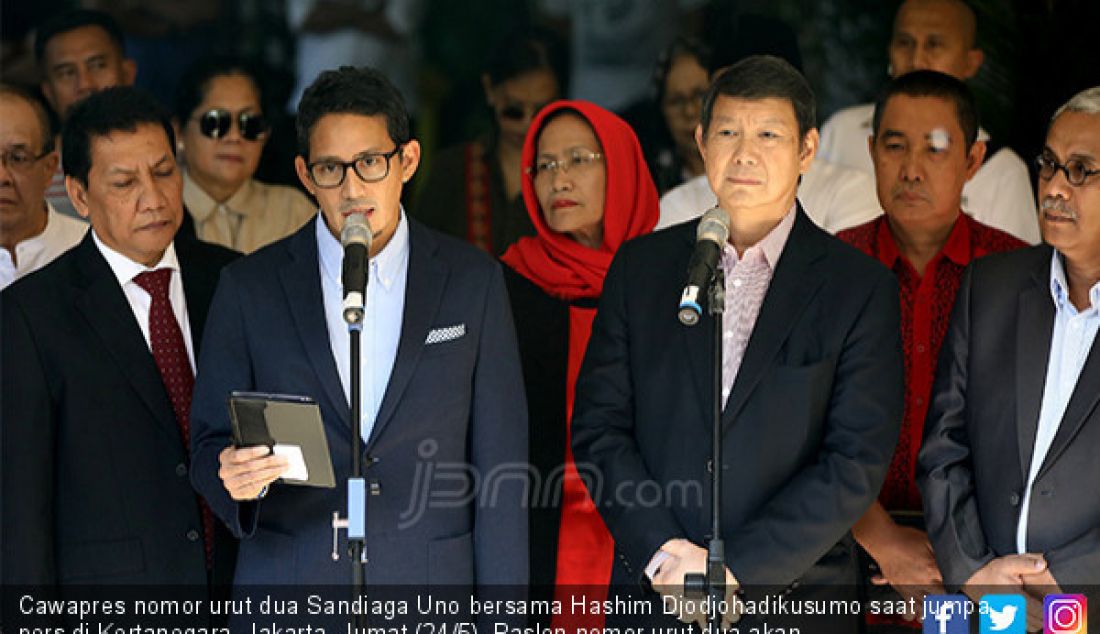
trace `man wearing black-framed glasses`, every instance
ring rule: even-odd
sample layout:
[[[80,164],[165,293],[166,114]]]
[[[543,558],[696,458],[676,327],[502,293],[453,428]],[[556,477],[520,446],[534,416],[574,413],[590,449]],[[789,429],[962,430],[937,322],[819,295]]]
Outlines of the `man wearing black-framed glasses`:
[[[1100,585],[1100,536],[1096,531],[1100,500],[1087,484],[1100,481],[1096,449],[1100,444],[1100,411],[1096,386],[1100,383],[1100,148],[1100,89],[1100,85],[1079,93],[1054,113],[1039,161],[1038,202],[1043,245],[976,261],[964,277],[945,341],[919,459],[918,481],[921,485],[929,537],[948,591],[960,589],[975,599],[990,592],[1023,594],[1027,600],[1029,631],[1042,627],[1045,595]]]
[[[406,214],[400,203],[402,189],[418,168],[421,148],[410,132],[404,101],[390,82],[375,69],[345,67],[324,73],[306,90],[298,111],[298,176],[320,205],[320,215],[296,233],[246,258],[222,279],[210,317],[208,355],[200,359],[193,415],[193,481],[227,525],[244,540],[235,583],[347,584],[350,579],[348,560],[332,561],[331,514],[346,509],[346,481],[353,449],[369,455],[369,477],[386,498],[370,497],[367,514],[367,584],[522,585],[527,581],[527,512],[522,503],[523,487],[514,479],[479,489],[468,479],[499,472],[502,465],[527,463],[526,406],[513,326],[500,267],[488,254],[428,229]],[[321,408],[338,485],[334,490],[289,486],[277,480],[288,463],[260,447],[233,449],[225,397],[232,390],[287,392],[313,397]],[[349,333],[342,316],[340,233],[348,215],[365,214],[373,235],[362,334],[362,419],[349,421]],[[461,464],[470,496],[465,502],[420,508],[433,494],[435,481],[415,487],[418,469],[437,460]],[[367,444],[356,450],[351,439],[357,424]],[[336,552],[346,552],[343,532]]]

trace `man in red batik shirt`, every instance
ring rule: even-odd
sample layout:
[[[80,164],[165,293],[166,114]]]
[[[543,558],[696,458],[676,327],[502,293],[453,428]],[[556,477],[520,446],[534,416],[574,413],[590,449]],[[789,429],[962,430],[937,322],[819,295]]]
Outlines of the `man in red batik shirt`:
[[[905,361],[905,411],[901,435],[881,495],[853,528],[853,535],[875,564],[866,571],[875,586],[892,586],[915,609],[901,619],[868,616],[873,632],[905,631],[916,628],[924,594],[944,594],[943,582],[921,520],[921,497],[915,482],[915,468],[937,359],[963,272],[969,261],[990,253],[1027,246],[1013,236],[982,224],[962,212],[960,203],[963,186],[983,164],[986,145],[977,139],[978,125],[974,98],[962,81],[934,71],[918,71],[896,78],[876,102],[869,147],[875,167],[877,195],[886,214],[870,222],[838,233],[838,237],[882,262],[896,274],[900,290],[902,338]]]

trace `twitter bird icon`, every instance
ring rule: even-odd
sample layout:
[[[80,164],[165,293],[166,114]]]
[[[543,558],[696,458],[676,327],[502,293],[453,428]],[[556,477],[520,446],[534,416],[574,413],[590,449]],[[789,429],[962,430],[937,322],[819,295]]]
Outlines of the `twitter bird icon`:
[[[1003,634],[1026,634],[1026,602],[1023,596],[1007,594],[984,595],[979,602],[980,620],[979,618],[980,634],[994,633]]]

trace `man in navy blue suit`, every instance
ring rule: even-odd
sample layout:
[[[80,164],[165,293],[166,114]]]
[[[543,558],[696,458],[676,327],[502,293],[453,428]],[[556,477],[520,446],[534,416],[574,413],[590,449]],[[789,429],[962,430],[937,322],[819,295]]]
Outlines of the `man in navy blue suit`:
[[[235,584],[344,584],[351,580],[348,558],[332,561],[332,512],[346,513],[346,486],[353,449],[363,453],[371,488],[366,514],[367,584],[430,585],[523,585],[527,578],[527,529],[523,477],[497,477],[527,461],[526,407],[512,321],[499,264],[474,248],[431,231],[407,216],[400,204],[401,190],[418,168],[421,148],[411,136],[404,101],[388,80],[374,69],[346,67],[323,73],[303,95],[298,114],[298,176],[320,204],[321,214],[292,236],[259,251],[224,272],[212,304],[193,406],[193,483],[241,541]],[[335,489],[292,486],[278,480],[288,463],[263,447],[233,448],[225,397],[234,389],[306,395],[319,403],[337,482]],[[362,430],[365,443],[359,446],[349,412],[349,336],[342,318],[341,247],[338,238],[348,214],[366,214],[373,235],[362,345]],[[347,553],[342,533],[338,552]]]

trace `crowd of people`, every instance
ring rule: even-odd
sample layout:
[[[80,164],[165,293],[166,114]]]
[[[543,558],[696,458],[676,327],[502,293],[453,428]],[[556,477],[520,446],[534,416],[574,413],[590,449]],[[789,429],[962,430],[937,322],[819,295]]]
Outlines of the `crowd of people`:
[[[60,586],[83,584],[227,586],[344,584],[350,579],[345,535],[333,536],[332,513],[344,513],[353,454],[368,464],[365,581],[376,585],[524,587],[531,598],[595,601],[616,597],[685,603],[685,577],[707,570],[711,474],[720,473],[726,590],[747,600],[776,590],[797,599],[904,600],[909,607],[894,614],[852,614],[813,625],[813,632],[913,632],[928,595],[1017,593],[1025,598],[1027,630],[1042,629],[1044,596],[1100,587],[1100,342],[1100,86],[1083,86],[1047,119],[1034,190],[1024,160],[984,131],[969,80],[983,64],[973,11],[961,0],[907,0],[898,6],[889,46],[890,76],[874,102],[841,110],[819,126],[817,104],[795,49],[740,52],[671,33],[651,79],[656,128],[616,86],[629,77],[575,67],[554,32],[524,27],[497,43],[485,63],[480,85],[493,122],[491,133],[438,152],[413,196],[423,151],[413,127],[407,76],[365,65],[299,69],[293,167],[299,186],[258,181],[261,153],[278,129],[265,114],[264,73],[242,58],[204,56],[182,74],[171,110],[133,83],[141,68],[126,56],[123,33],[108,14],[80,9],[56,15],[36,30],[40,88],[0,83],[0,476],[0,576],[5,584]],[[307,396],[319,405],[336,488],[295,487],[286,453],[235,444],[226,396],[239,391]],[[718,260],[721,307],[684,326],[676,311],[705,211],[729,229]],[[361,355],[352,359],[344,313],[341,232],[351,214],[365,215],[371,231]],[[399,37],[423,9],[410,2],[347,18],[359,25],[388,14],[371,38],[404,65]],[[632,624],[632,615],[547,615],[545,624],[570,630]],[[295,15],[302,29],[337,30],[332,2],[301,2]],[[723,464],[712,463],[712,403],[721,404]],[[705,625],[704,611],[684,610],[666,617]],[[599,27],[581,12],[572,18],[576,35]],[[362,392],[361,419],[351,420],[352,392]],[[361,51],[363,34],[339,45]]]

